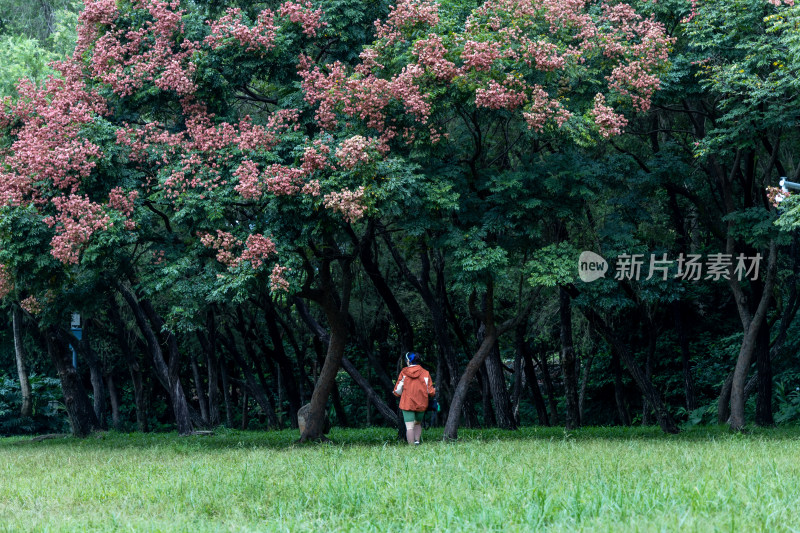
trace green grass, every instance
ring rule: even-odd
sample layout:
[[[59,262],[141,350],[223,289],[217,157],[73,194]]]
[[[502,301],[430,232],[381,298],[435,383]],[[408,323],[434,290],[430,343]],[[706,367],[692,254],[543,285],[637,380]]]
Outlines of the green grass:
[[[790,531],[800,526],[800,428],[755,431],[746,435],[732,434],[721,428],[699,428],[674,436],[663,435],[657,428],[589,428],[567,434],[561,428],[527,428],[517,432],[462,430],[459,443],[439,443],[440,431],[425,432],[427,440],[420,448],[396,444],[391,429],[335,430],[330,435],[335,444],[295,446],[296,430],[269,433],[222,431],[211,437],[179,437],[169,434],[131,435],[111,433],[82,440],[67,438],[32,443],[15,438],[0,439],[0,531],[121,530],[170,531],[488,531],[733,531]]]

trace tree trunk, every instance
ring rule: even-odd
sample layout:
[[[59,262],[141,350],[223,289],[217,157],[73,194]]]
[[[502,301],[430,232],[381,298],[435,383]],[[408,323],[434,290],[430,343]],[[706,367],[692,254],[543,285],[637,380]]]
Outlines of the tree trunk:
[[[244,388],[242,395],[242,409],[241,430],[247,429],[248,423],[249,400],[248,395],[248,389]]]
[[[21,328],[23,319],[21,309],[15,305],[12,308],[12,324],[16,362],[22,399],[22,403],[20,413],[20,417],[31,417],[33,405],[32,398],[32,393],[25,361],[25,354]]]
[[[228,374],[224,359],[220,359],[219,363],[220,365],[220,375],[222,383],[223,395],[223,400],[225,405],[226,423],[226,427],[233,428],[233,409],[230,391],[230,385],[228,377]]]
[[[685,404],[688,412],[694,411],[697,407],[696,398],[696,392],[691,370],[690,361],[691,355],[684,317],[686,306],[682,301],[676,301],[672,305],[674,323],[681,351],[681,357],[685,395]]]
[[[572,320],[571,297],[564,287],[559,287],[559,302],[561,353],[561,364],[564,377],[566,411],[565,424],[565,429],[570,430],[579,428],[581,424],[579,411],[578,380],[572,334]]]
[[[580,386],[579,397],[579,412],[580,418],[583,422],[585,420],[583,415],[584,407],[584,403],[589,374],[590,369],[594,358],[594,353],[588,357],[588,359],[582,370],[582,377]]]
[[[133,384],[135,409],[136,410],[137,428],[140,432],[147,432],[148,428],[144,389],[143,385],[142,374],[137,357],[134,356],[127,336],[127,329],[123,323],[117,303],[115,298],[109,297],[108,315],[115,329],[118,345],[127,363]]]
[[[80,350],[87,362],[90,370],[90,377],[93,393],[93,406],[96,417],[102,429],[107,429],[106,414],[106,390],[105,386],[103,365],[92,349],[90,341],[90,335],[89,320],[84,320],[83,336],[78,345],[73,346],[76,350]]]
[[[369,402],[374,405],[383,417],[388,421],[398,427],[405,429],[403,421],[387,403],[383,401],[369,383],[358,371],[349,359],[343,356],[342,365],[344,369],[364,392]]]
[[[467,391],[470,383],[491,351],[497,338],[497,333],[493,324],[487,325],[483,340],[478,350],[469,362],[457,385],[450,408],[448,419],[444,431],[444,438],[447,440],[453,440],[457,439],[458,424],[463,404],[466,398]]]
[[[657,335],[650,323],[648,326],[648,343],[645,366],[645,376],[648,381],[652,381],[652,371],[653,361],[656,349]],[[650,425],[649,418],[651,407],[648,403],[646,398],[643,398],[642,426]]]
[[[58,337],[56,332],[44,332],[49,356],[59,375],[63,395],[73,434],[78,437],[83,437],[100,428],[92,405],[76,370],[72,365],[71,356],[67,343]]]
[[[192,353],[190,356],[190,364],[195,385],[195,389],[198,399],[202,421],[204,425],[208,426],[210,422],[207,403],[205,394],[205,390],[196,356]]]
[[[348,336],[348,324],[349,308],[352,285],[352,274],[350,270],[350,260],[340,261],[342,274],[342,294],[340,299],[335,297],[330,260],[325,257],[319,269],[320,287],[319,302],[322,307],[328,321],[330,333],[325,360],[315,385],[310,404],[309,414],[305,429],[300,438],[300,442],[324,440],[324,420],[327,401],[335,385],[335,380],[341,365]]]
[[[730,401],[731,408],[730,425],[731,429],[739,431],[745,427],[745,399],[744,390],[745,384],[756,348],[759,331],[765,324],[769,305],[772,298],[772,293],[777,257],[777,244],[773,241],[770,245],[767,274],[758,307],[750,320],[743,320],[745,327],[745,333],[735,367],[731,384]],[[740,314],[746,318],[744,305],[739,302]],[[737,296],[741,296],[741,290],[734,291]]]
[[[144,336],[152,356],[156,376],[169,393],[179,435],[189,435],[192,431],[192,425],[187,400],[178,375],[178,363],[177,344],[173,334],[168,334],[168,343],[170,351],[169,364],[165,361],[159,340],[153,328],[160,332],[164,322],[155,312],[147,300],[138,301],[129,288],[120,283],[117,288],[130,307],[139,328]]]
[[[110,401],[112,416],[112,425],[115,430],[120,431],[121,429],[121,423],[119,407],[119,396],[112,376],[110,373],[105,375],[106,383],[106,388],[108,392]]]
[[[548,399],[548,403],[550,410],[550,424],[556,424],[558,420],[558,413],[555,389],[552,380],[549,367],[547,352],[545,348],[541,348],[540,357],[536,359],[542,371],[542,377]]]
[[[756,425],[769,427],[774,425],[774,421],[772,409],[772,398],[773,394],[772,385],[772,372],[770,352],[770,331],[766,324],[760,328],[757,341],[756,354],[757,377],[758,390],[755,419]]]
[[[332,401],[336,415],[337,419],[337,425],[340,427],[348,427],[349,425],[348,419],[344,408],[341,399],[338,383],[334,382],[334,385],[331,393]]]
[[[271,404],[263,387],[256,379],[256,377],[245,360],[243,358],[235,345],[235,338],[227,324],[225,328],[227,335],[221,335],[220,338],[228,351],[231,355],[236,363],[240,368],[245,379],[245,383],[248,390],[267,416],[269,425],[277,428],[277,417]]]
[[[521,323],[516,329],[516,338],[517,350],[523,356],[525,376],[528,387],[531,393],[534,405],[536,409],[539,422],[541,426],[549,426],[550,424],[548,417],[547,410],[539,385],[533,361],[531,350],[524,337],[525,324]]]
[[[615,348],[612,345],[611,352],[611,363],[614,376],[614,383],[615,401],[617,408],[620,424],[624,426],[631,426],[631,420],[625,400],[622,378],[621,366],[619,360],[619,355]]]
[[[650,381],[636,362],[632,354],[617,336],[611,330],[593,309],[582,309],[584,314],[592,327],[612,345],[612,349],[616,349],[622,361],[625,365],[642,393],[655,411],[657,419],[662,430],[667,433],[679,433],[678,427]]]
[[[496,427],[496,421],[492,405],[491,390],[487,373],[485,362],[483,363],[477,375],[481,392],[483,420],[483,427]]]
[[[488,380],[494,407],[495,419],[497,426],[503,429],[508,429],[515,430],[517,428],[512,411],[504,374],[503,366],[500,357],[498,344],[496,341],[485,362],[486,376]]]
[[[220,423],[219,396],[219,362],[216,354],[217,344],[216,324],[213,311],[208,311],[206,331],[207,337],[198,331],[198,337],[204,352],[207,369],[208,389],[208,419],[210,427],[217,427]]]

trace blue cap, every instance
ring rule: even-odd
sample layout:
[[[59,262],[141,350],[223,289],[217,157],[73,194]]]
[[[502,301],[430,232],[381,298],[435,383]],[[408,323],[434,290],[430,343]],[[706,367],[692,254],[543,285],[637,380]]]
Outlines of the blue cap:
[[[405,355],[407,363],[410,364],[414,362],[417,358],[417,354],[413,352],[407,352]]]

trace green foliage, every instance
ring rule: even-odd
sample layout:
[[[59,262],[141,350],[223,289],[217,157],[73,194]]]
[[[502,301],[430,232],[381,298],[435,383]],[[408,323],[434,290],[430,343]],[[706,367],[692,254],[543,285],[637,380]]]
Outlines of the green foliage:
[[[31,387],[33,403],[32,417],[20,417],[20,411],[22,400],[18,380],[14,379],[7,375],[0,373],[0,435],[64,432],[69,428],[65,410],[62,403],[63,397],[60,387],[59,380],[42,375],[30,375],[29,380]]]

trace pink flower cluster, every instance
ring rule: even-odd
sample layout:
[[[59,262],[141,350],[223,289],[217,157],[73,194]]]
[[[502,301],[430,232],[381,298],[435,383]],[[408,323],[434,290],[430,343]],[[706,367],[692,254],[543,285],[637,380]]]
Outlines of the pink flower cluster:
[[[424,75],[424,69],[416,64],[407,65],[401,72],[387,80],[378,77],[370,72],[348,77],[342,64],[338,62],[326,66],[329,72],[325,73],[319,66],[311,66],[310,58],[303,56],[298,66],[306,101],[318,105],[316,118],[322,129],[333,129],[337,124],[336,112],[364,121],[367,126],[381,133],[376,145],[377,151],[384,152],[388,150],[388,142],[399,134],[397,128],[388,120],[386,110],[394,102],[400,102],[407,112],[423,125],[427,122],[430,112],[430,106],[417,81]]]
[[[522,107],[527,100],[527,95],[521,91],[511,89],[494,81],[490,81],[487,88],[478,88],[476,91],[476,98],[475,102],[477,107],[485,107],[491,109],[502,109],[513,110]]]
[[[354,222],[363,216],[367,208],[364,201],[365,188],[362,186],[353,191],[345,189],[341,192],[332,192],[324,196],[323,200],[325,207],[334,211],[341,213],[347,222]]]
[[[247,237],[245,244],[245,249],[237,262],[249,261],[253,269],[258,269],[267,257],[275,253],[276,248],[274,242],[270,239],[260,234],[252,234]]]
[[[42,310],[42,305],[35,297],[31,295],[20,302],[20,307],[32,315],[38,315]]]
[[[321,186],[319,180],[312,179],[304,185],[301,191],[304,194],[315,196],[319,196],[321,193]]]
[[[127,193],[120,187],[114,187],[109,194],[109,205],[127,217],[131,217],[133,214],[135,200],[138,198],[139,192],[137,191],[131,191]]]
[[[391,6],[386,23],[375,21],[376,34],[378,38],[386,39],[386,46],[404,40],[403,30],[410,30],[421,24],[433,27],[439,23],[438,4],[431,0],[398,0],[395,6]]]
[[[13,284],[10,276],[5,265],[0,262],[0,301],[6,297],[13,289]]]
[[[242,254],[238,256],[233,252],[242,246],[242,241],[238,239],[228,232],[217,230],[216,236],[206,233],[198,234],[201,242],[205,247],[217,250],[216,260],[230,268],[238,267],[243,261],[249,261],[252,268],[257,269],[261,267],[267,257],[275,253],[276,248],[274,242],[261,234],[252,234],[247,237]]]
[[[301,167],[305,174],[310,174],[317,170],[321,170],[327,168],[329,165],[328,156],[330,153],[330,147],[318,140],[314,142],[313,146],[307,146],[304,150]]]
[[[627,121],[625,117],[614,112],[613,108],[605,105],[605,97],[599,93],[595,96],[594,105],[592,112],[595,122],[599,128],[601,135],[607,138],[613,135],[617,135],[621,133],[623,128],[627,125]]]
[[[215,49],[225,45],[232,40],[245,47],[248,52],[259,50],[264,54],[274,47],[277,34],[277,28],[274,18],[274,13],[267,8],[258,15],[255,26],[251,27],[244,23],[241,8],[228,8],[225,15],[218,20],[206,22],[211,26],[211,34],[206,37],[205,42]]]
[[[39,199],[34,184],[50,183],[57,188],[72,192],[76,191],[81,181],[90,175],[102,153],[99,147],[81,135],[81,129],[97,116],[108,112],[105,102],[95,93],[88,91],[72,63],[66,62],[54,65],[62,72],[63,78],[50,77],[40,89],[25,79],[18,84],[19,98],[11,110],[14,116],[21,120],[21,126],[15,130],[16,137],[4,161],[7,169],[0,184],[0,202],[18,204]]]
[[[232,251],[241,246],[242,242],[230,233],[220,230],[216,230],[216,236],[206,233],[198,234],[201,242],[205,247],[217,250],[216,260],[231,268],[235,267],[238,263],[238,259]]]
[[[473,69],[477,71],[489,71],[496,60],[501,57],[500,42],[480,42],[468,40],[464,43],[461,55],[465,69]]]
[[[261,183],[259,177],[259,172],[257,164],[249,159],[244,159],[232,176],[237,177],[238,183],[235,187],[235,190],[242,198],[250,200],[260,198],[262,194]]]
[[[44,218],[45,225],[56,228],[56,233],[51,241],[51,254],[64,264],[78,264],[80,253],[95,232],[114,226],[102,206],[91,201],[85,196],[71,195],[64,197],[56,197],[51,201],[56,208],[58,215]]]
[[[77,60],[88,53],[91,61],[90,68],[94,76],[110,86],[115,93],[125,97],[150,82],[164,91],[173,91],[183,96],[195,93],[196,87],[193,78],[196,67],[191,61],[192,56],[200,48],[200,43],[186,39],[174,39],[175,35],[183,32],[182,17],[184,13],[178,0],[139,0],[132,3],[133,10],[117,11],[114,2],[88,0],[94,6],[89,18],[78,27],[78,44],[73,57]],[[141,24],[137,30],[129,29],[132,20],[138,20],[133,24]],[[137,21],[143,17],[147,17],[143,24]]]
[[[454,63],[445,58],[447,50],[443,44],[441,37],[435,34],[429,34],[426,39],[419,40],[414,43],[414,54],[417,55],[419,64],[426,68],[436,76],[439,80],[452,80],[457,74],[457,70]]]
[[[265,169],[265,181],[268,191],[277,196],[284,195],[292,195],[297,193],[300,189],[303,183],[304,172],[302,168],[293,168],[277,164],[273,164]]]
[[[550,96],[541,85],[536,85],[531,89],[532,101],[527,111],[523,112],[523,117],[529,128],[539,132],[543,130],[545,125],[549,119],[554,119],[558,127],[561,127],[572,115],[569,111],[563,108],[560,102],[551,98]]]
[[[310,36],[316,36],[316,31],[327,24],[320,21],[323,13],[321,9],[314,10],[311,2],[307,1],[303,4],[287,1],[280,7],[279,14],[284,17],[288,17],[292,23],[300,23],[303,28],[303,33]]]
[[[285,273],[290,270],[289,268],[275,264],[269,276],[271,290],[276,292],[279,291],[288,292],[289,288],[289,284],[285,277]]]
[[[375,140],[366,138],[357,135],[344,140],[334,154],[339,161],[340,166],[346,169],[351,169],[361,163],[365,164],[370,162],[370,157],[369,149],[375,145]]]

